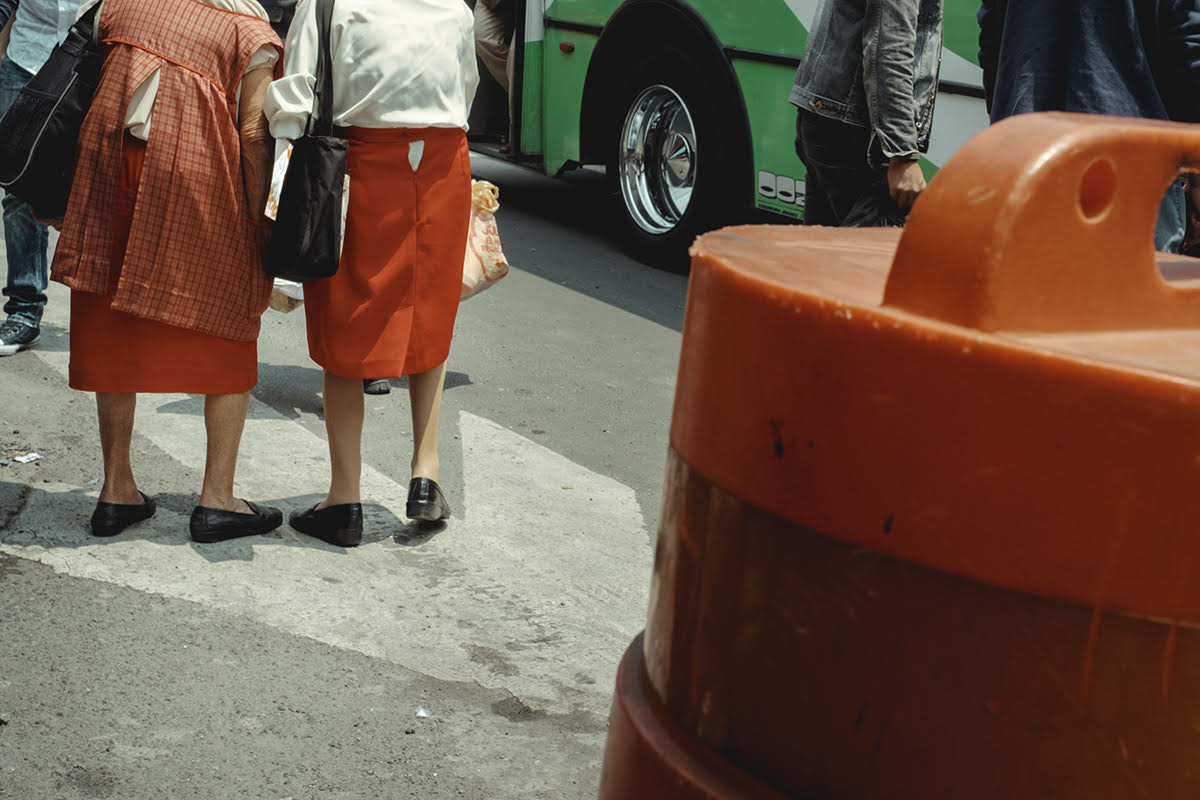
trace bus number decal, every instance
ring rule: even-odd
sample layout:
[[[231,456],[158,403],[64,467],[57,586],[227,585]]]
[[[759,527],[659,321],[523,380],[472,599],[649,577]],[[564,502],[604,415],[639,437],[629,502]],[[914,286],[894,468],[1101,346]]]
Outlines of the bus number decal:
[[[776,200],[788,204],[804,205],[804,181],[783,175],[779,175],[766,171],[758,171],[758,192],[765,198]]]

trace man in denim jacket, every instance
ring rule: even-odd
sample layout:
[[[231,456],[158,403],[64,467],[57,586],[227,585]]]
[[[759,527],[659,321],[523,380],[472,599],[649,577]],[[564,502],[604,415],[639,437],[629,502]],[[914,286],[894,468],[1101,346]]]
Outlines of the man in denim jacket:
[[[979,60],[992,122],[1020,113],[1055,110],[1200,123],[1200,0],[1055,0],[983,0],[979,13]],[[1178,184],[1169,189],[1160,208],[1155,243],[1158,250],[1178,253],[1184,232],[1185,211],[1183,190]]]
[[[926,183],[917,160],[928,148],[942,47],[942,0],[821,0],[789,100],[798,110],[796,151],[807,168],[805,218],[808,224],[839,225],[900,225]]]

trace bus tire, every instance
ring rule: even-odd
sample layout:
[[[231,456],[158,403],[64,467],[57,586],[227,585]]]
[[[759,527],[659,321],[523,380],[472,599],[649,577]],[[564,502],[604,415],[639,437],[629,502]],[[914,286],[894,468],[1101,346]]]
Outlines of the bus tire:
[[[685,273],[689,264],[688,249],[697,235],[718,226],[735,222],[744,211],[743,192],[738,192],[738,178],[749,174],[743,103],[723,72],[678,50],[667,50],[630,70],[613,103],[615,130],[607,171],[621,218],[626,249],[646,264]]]

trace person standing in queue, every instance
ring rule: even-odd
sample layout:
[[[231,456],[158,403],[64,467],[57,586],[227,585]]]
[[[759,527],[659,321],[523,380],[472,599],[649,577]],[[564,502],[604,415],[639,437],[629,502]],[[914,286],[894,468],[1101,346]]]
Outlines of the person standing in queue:
[[[190,532],[196,542],[214,542],[267,532],[282,524],[282,512],[233,497],[234,471],[251,389],[257,381],[257,337],[272,288],[261,261],[273,145],[260,107],[280,56],[280,43],[257,0],[103,0],[96,35],[106,46],[103,72],[79,137],[77,166],[65,219],[50,222],[61,229],[51,276],[71,288],[69,384],[73,389],[96,392],[105,481],[90,526],[94,536],[111,536],[155,514],[155,500],[140,491],[132,470],[130,452],[137,392],[203,393],[207,456],[199,503],[191,513]]]
[[[282,40],[286,39],[295,11],[297,0],[257,0],[267,11],[272,27]],[[363,380],[363,389],[365,393],[373,395],[385,395],[390,393],[390,384],[387,378],[369,378]],[[0,0],[0,4],[7,2],[15,2],[15,0]]]
[[[476,51],[487,70],[506,94],[508,102],[508,123],[506,137],[500,149],[503,154],[512,153],[513,118],[514,112],[512,90],[515,51],[513,47],[515,27],[514,0],[476,0],[474,8],[474,31]]]
[[[35,219],[28,204],[13,194],[2,192],[3,224],[7,261],[7,274],[3,290],[5,320],[0,325],[0,356],[10,356],[39,343],[41,322],[47,301],[49,236],[47,228]],[[16,100],[20,92],[41,68],[57,43],[63,41],[83,0],[0,0],[0,30],[11,21],[10,37],[6,53],[0,61],[0,115],[4,114]]]
[[[290,515],[292,528],[346,548],[361,543],[363,522],[360,489],[364,379],[408,375],[414,445],[406,512],[411,519],[434,521],[447,518],[451,511],[439,485],[438,430],[444,376],[461,289],[462,269],[471,205],[471,175],[466,136],[467,116],[478,83],[471,11],[462,0],[336,0],[330,38],[335,134],[348,139],[349,204],[341,263],[335,276],[305,284],[305,315],[310,356],[323,368],[323,399],[331,462],[331,482],[325,498],[308,510]],[[286,43],[284,77],[270,86],[265,106],[273,136],[291,141],[302,135],[312,109],[319,40],[316,0],[300,0]]]
[[[805,165],[805,224],[841,226],[902,226],[910,208],[927,185],[919,161],[929,144],[942,47],[943,0],[820,0],[789,100],[798,109],[796,152]]]
[[[1197,0],[1165,0],[1149,4],[1135,0],[1064,0],[1052,3],[982,0],[977,16],[979,27],[979,61],[990,119],[993,123],[1018,114],[1042,111],[1063,111],[1200,123],[1200,4]],[[1180,253],[1188,223],[1183,178],[1166,188],[1153,236],[1157,251]]]

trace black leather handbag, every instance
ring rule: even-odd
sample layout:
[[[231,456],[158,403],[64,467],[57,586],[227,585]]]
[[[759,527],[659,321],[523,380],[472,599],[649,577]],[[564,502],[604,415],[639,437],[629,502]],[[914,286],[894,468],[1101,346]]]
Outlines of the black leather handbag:
[[[264,266],[269,275],[299,282],[323,279],[334,275],[340,262],[343,231],[343,201],[345,189],[348,145],[345,140],[333,136],[333,93],[330,46],[330,33],[334,0],[318,0],[317,13],[320,47],[314,87],[314,104],[305,135],[295,141],[280,193],[276,218],[264,259]]]
[[[104,4],[98,3],[72,26],[65,41],[55,47],[45,64],[21,91],[12,105],[0,120],[0,187],[27,202],[37,217],[44,219],[62,218],[65,214],[75,169],[78,138],[98,83],[103,57],[103,45],[93,41],[99,9]]]

